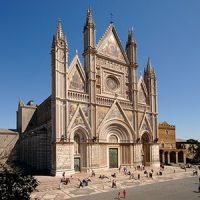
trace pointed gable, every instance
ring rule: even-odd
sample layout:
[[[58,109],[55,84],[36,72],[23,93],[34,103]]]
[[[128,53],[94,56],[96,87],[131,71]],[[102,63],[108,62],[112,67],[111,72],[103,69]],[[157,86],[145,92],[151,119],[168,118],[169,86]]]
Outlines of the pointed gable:
[[[73,128],[77,126],[81,126],[85,127],[89,132],[91,128],[86,116],[85,115],[83,110],[81,106],[79,104],[69,124],[68,129],[69,131],[72,127]]]
[[[145,111],[143,118],[142,122],[141,122],[139,130],[140,130],[140,132],[147,130],[148,131],[152,132],[151,122],[150,122],[148,118],[150,117],[148,115]]]
[[[116,31],[113,25],[111,24],[108,28],[104,35],[99,42],[96,48],[98,53],[116,60],[118,60],[122,62],[127,63],[128,61],[126,54],[122,46]]]
[[[132,132],[135,132],[133,128],[130,123],[130,122],[121,106],[119,102],[117,101],[119,100],[115,100],[108,112],[106,114],[104,118],[101,122],[98,128],[98,132],[100,129],[102,125],[103,127],[103,124],[108,120],[112,120],[110,119],[114,120],[117,119],[125,122],[128,126]]]
[[[85,73],[79,59],[77,53],[76,55],[72,61],[71,65],[70,63],[69,72],[69,88],[73,90],[76,90],[84,92],[85,90]]]

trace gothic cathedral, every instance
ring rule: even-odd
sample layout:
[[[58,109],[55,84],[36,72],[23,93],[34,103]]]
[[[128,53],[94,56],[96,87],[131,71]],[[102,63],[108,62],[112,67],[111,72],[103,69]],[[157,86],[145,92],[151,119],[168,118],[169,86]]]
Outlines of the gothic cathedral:
[[[19,150],[19,156],[20,160],[38,169],[47,170],[53,175],[57,175],[65,171],[71,173],[78,171],[100,170],[122,166],[127,166],[131,167],[143,164],[146,165],[159,165],[158,123],[157,96],[156,75],[149,58],[143,76],[138,77],[138,68],[136,51],[137,47],[134,36],[133,31],[129,30],[125,49],[123,48],[113,23],[110,24],[101,39],[96,44],[96,29],[91,10],[89,8],[87,15],[83,31],[84,37],[84,47],[83,52],[84,64],[81,63],[77,52],[70,65],[68,62],[68,44],[65,36],[63,32],[61,23],[59,20],[56,32],[53,39],[51,52],[52,64],[52,95],[38,106],[30,102],[25,105],[21,100],[18,107],[17,117],[18,131],[21,132]]]

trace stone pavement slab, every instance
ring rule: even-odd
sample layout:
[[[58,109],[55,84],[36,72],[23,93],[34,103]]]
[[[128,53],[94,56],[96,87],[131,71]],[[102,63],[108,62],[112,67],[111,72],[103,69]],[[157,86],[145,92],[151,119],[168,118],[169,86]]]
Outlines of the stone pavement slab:
[[[134,179],[130,179],[128,175],[124,175],[124,173],[117,170],[110,170],[103,173],[110,178],[106,179],[101,180],[97,177],[101,174],[97,172],[95,177],[90,177],[91,181],[87,187],[81,188],[78,187],[79,179],[87,178],[91,174],[82,173],[73,175],[71,182],[67,185],[62,184],[61,190],[59,189],[60,177],[36,177],[41,183],[37,189],[40,191],[31,193],[31,199],[46,200],[57,200],[68,199],[76,197],[89,195],[111,191],[115,191],[116,189],[111,187],[111,183],[112,179],[110,175],[114,172],[117,174],[116,180],[117,182],[117,189],[121,189],[140,186],[141,185],[151,184],[161,182],[169,181],[192,176],[192,169],[188,169],[187,171],[181,169],[177,167],[169,167],[167,166],[163,172],[163,175],[161,176],[156,175],[157,168],[154,172],[153,178],[147,178],[143,171],[135,171],[132,169],[135,176],[139,173],[141,174],[141,180]],[[150,171],[150,168],[147,168],[147,171]],[[175,173],[173,172],[175,168]]]

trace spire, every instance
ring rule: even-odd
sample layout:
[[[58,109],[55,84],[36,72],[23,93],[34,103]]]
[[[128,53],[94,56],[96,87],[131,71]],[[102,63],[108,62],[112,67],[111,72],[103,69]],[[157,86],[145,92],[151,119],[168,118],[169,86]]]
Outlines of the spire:
[[[155,73],[153,68],[151,62],[150,58],[148,58],[146,70],[146,72],[145,70],[146,74],[150,75],[154,75],[155,77]]]
[[[57,43],[57,41],[60,41],[62,46],[63,44],[66,48],[68,51],[68,45],[67,38],[63,31],[62,26],[61,19],[59,19],[58,22],[55,35],[53,35],[52,48],[53,50],[54,48]]]
[[[153,68],[151,62],[150,57],[148,57],[147,65],[146,70],[148,72],[153,72]]]
[[[93,19],[92,12],[91,8],[90,7],[87,11],[86,21],[84,27],[83,31],[84,37],[84,52],[89,48],[94,48],[96,43],[96,35],[95,24]]]
[[[84,28],[86,28],[88,26],[95,26],[94,19],[93,21],[92,11],[90,7],[87,11],[86,22]]]
[[[135,37],[134,38],[133,28],[131,28],[130,30],[129,28],[128,34],[128,38],[127,45],[134,44],[136,44]]]
[[[134,37],[133,28],[131,28],[130,30],[129,28],[128,35],[128,39],[126,43],[126,52],[131,65],[136,64],[137,62],[137,47],[136,42]]]
[[[62,28],[61,20],[59,18],[56,32],[56,39],[60,39],[65,41],[66,39],[64,34]]]

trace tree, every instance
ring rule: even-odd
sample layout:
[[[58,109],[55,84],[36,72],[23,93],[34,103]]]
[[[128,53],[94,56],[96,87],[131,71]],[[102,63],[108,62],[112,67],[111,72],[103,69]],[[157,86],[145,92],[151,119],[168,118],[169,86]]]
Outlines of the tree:
[[[30,199],[30,195],[32,191],[33,192],[38,185],[38,182],[33,176],[29,175],[24,175],[20,173],[17,173],[12,170],[8,170],[6,167],[2,167],[1,171],[0,172],[0,199],[3,200],[12,200],[16,199],[21,200],[26,200]]]
[[[190,139],[186,141],[188,142],[186,143],[189,143],[189,146],[188,151],[195,156],[193,158],[192,161],[196,164],[200,163],[200,142],[198,140]]]

